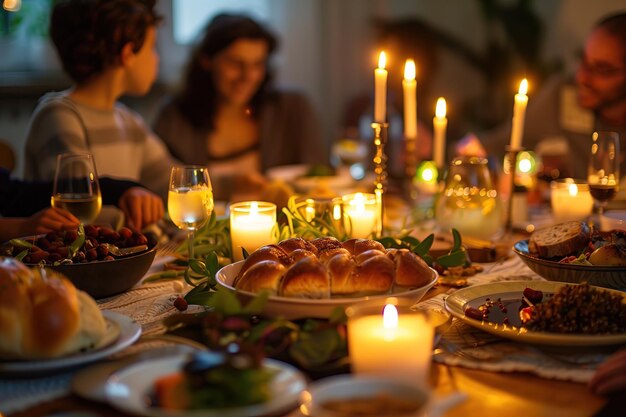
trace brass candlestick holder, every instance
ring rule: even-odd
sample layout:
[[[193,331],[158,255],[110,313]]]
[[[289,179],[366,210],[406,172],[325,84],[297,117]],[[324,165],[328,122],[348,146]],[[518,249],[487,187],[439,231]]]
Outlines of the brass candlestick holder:
[[[507,145],[506,148],[506,165],[508,165],[508,168],[510,176],[510,183],[509,198],[508,198],[506,215],[505,230],[506,234],[512,234],[513,230],[513,204],[515,185],[515,177],[517,169],[517,158],[520,152],[524,151],[524,148],[522,147],[514,149]],[[505,167],[505,174],[506,172],[506,166]]]
[[[383,123],[375,122],[371,125],[374,132],[374,142],[376,149],[375,154],[373,158],[375,178],[375,183],[374,192],[379,209],[380,219],[377,225],[376,236],[382,237],[384,216],[384,195],[386,190],[388,173],[387,170],[387,157],[384,150],[388,137],[388,123],[384,122]]]

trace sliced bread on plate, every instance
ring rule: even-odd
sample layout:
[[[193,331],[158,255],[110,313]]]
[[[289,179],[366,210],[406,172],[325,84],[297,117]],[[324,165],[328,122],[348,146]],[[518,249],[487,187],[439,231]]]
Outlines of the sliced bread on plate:
[[[589,227],[584,221],[571,221],[540,229],[534,232],[531,236],[529,242],[529,252],[543,258],[548,258],[563,257],[574,254],[584,249],[589,241],[591,232]]]

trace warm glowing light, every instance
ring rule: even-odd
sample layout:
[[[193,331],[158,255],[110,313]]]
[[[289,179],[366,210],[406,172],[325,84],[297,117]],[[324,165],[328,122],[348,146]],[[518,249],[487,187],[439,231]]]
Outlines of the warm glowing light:
[[[384,51],[381,51],[379,57],[378,64],[378,68],[381,69],[385,69],[386,65],[386,55]]]
[[[520,95],[526,95],[528,91],[528,83],[527,79],[524,78],[520,83],[519,89],[518,91]]]
[[[4,0],[3,3],[3,9],[9,12],[17,12],[21,9],[22,1],[20,0]]]
[[[415,63],[412,59],[408,59],[405,63],[404,75],[404,79],[408,81],[410,81],[415,80],[416,76],[416,68]]]
[[[441,119],[446,117],[446,101],[443,97],[439,97],[437,101],[435,113],[436,117]]]
[[[383,327],[387,329],[392,329],[397,328],[398,324],[398,312],[395,306],[391,304],[386,304],[383,311]]]
[[[572,183],[573,184],[569,184],[568,189],[568,191],[570,196],[575,197],[578,193],[578,187],[577,185]]]
[[[519,161],[518,168],[520,172],[525,173],[529,173],[532,168],[532,166],[531,161],[527,159],[522,159],[524,160]]]

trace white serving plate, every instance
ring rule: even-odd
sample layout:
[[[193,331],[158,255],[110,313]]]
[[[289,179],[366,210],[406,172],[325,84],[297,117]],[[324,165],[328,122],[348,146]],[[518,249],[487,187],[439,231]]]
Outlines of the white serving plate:
[[[114,373],[108,380],[105,386],[105,394],[108,402],[118,409],[132,414],[151,417],[252,417],[266,415],[280,415],[297,405],[299,395],[306,386],[306,378],[302,373],[292,366],[282,362],[270,359],[264,359],[263,366],[273,370],[275,374],[270,384],[271,399],[263,404],[222,409],[186,410],[169,410],[149,405],[149,399],[154,390],[154,383],[159,378],[179,371],[190,356],[186,353],[172,356],[139,362]]]
[[[343,308],[368,301],[393,297],[409,300],[415,303],[419,301],[431,287],[435,285],[438,279],[438,273],[430,267],[432,278],[428,284],[422,287],[408,290],[404,289],[389,293],[358,297],[347,297],[324,299],[309,299],[275,296],[269,296],[264,312],[268,317],[276,317],[280,316],[290,320],[309,317],[314,318],[328,318],[336,308]],[[217,272],[216,277],[218,284],[236,292],[246,303],[256,297],[256,293],[234,289],[233,283],[245,261],[240,261],[224,267]]]
[[[124,315],[106,310],[102,312],[107,325],[107,333],[104,339],[94,349],[58,358],[43,360],[25,360],[13,361],[15,360],[4,361],[0,360],[0,375],[28,375],[42,373],[47,373],[86,364],[92,362],[105,358],[133,344],[141,336],[141,327],[130,318]]]

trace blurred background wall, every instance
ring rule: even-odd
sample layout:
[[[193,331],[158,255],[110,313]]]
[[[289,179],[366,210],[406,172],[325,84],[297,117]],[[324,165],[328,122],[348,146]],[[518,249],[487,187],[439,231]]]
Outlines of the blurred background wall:
[[[427,47],[436,51],[437,63],[428,78],[428,86],[420,86],[420,66],[428,68],[428,63],[418,63],[418,106],[425,123],[433,116],[436,96],[444,96],[448,102],[448,117],[453,127],[450,140],[454,140],[465,131],[486,129],[511,116],[512,97],[522,76],[528,76],[531,82],[530,96],[548,76],[557,73],[570,73],[575,66],[575,56],[585,36],[596,20],[609,12],[626,9],[623,0],[429,0],[159,0],[158,6],[165,19],[159,32],[160,76],[150,94],[141,98],[124,98],[125,102],[140,112],[150,121],[161,99],[176,87],[195,35],[211,15],[222,10],[246,12],[271,26],[282,40],[274,65],[279,87],[303,89],[312,100],[318,112],[326,140],[331,141],[349,133],[346,129],[349,105],[356,97],[369,97],[373,84],[372,74],[381,45],[381,26],[404,21],[416,23],[434,37],[435,41],[404,40],[402,47],[419,49]],[[66,89],[70,83],[63,75],[47,36],[47,19],[52,0],[22,0],[19,12],[2,11],[0,22],[0,141],[8,142],[17,156],[15,175],[21,176],[23,143],[30,115],[39,96],[48,91]],[[400,88],[403,63],[389,51],[390,91]]]

